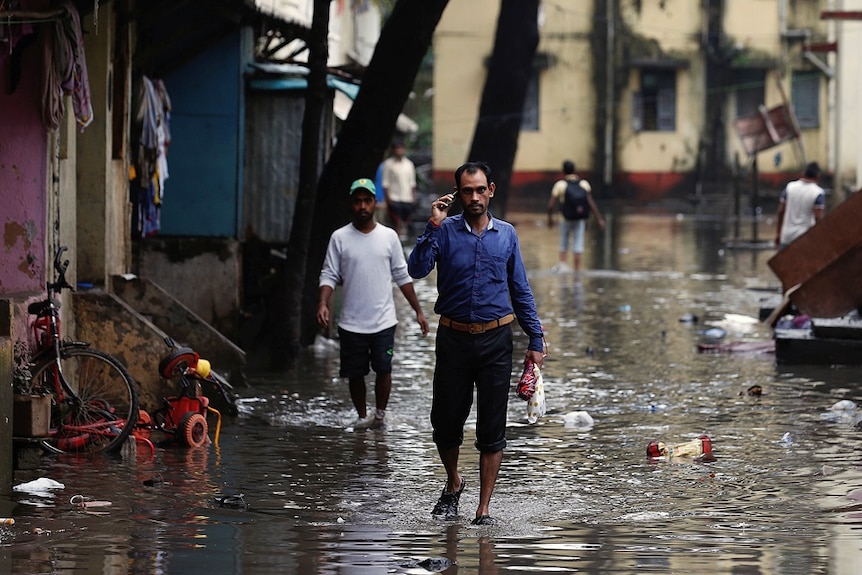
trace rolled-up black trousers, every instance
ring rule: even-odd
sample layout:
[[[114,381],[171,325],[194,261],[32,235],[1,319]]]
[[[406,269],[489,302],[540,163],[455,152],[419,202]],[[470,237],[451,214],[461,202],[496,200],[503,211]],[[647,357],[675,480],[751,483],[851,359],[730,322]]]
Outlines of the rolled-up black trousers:
[[[498,452],[506,447],[505,433],[512,366],[513,340],[511,324],[482,333],[476,334],[459,331],[440,325],[436,336],[436,358],[431,415],[433,439],[439,450],[444,450],[462,445],[464,437],[464,426],[472,407],[475,385],[477,412],[477,423],[475,447],[481,452]]]

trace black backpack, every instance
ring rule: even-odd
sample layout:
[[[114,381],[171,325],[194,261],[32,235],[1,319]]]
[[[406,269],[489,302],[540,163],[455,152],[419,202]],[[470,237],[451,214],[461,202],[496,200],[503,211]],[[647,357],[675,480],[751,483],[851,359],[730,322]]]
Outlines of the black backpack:
[[[590,214],[590,208],[587,197],[587,192],[581,184],[581,179],[567,181],[567,186],[563,200],[561,204],[561,210],[564,217],[568,220],[587,219]]]

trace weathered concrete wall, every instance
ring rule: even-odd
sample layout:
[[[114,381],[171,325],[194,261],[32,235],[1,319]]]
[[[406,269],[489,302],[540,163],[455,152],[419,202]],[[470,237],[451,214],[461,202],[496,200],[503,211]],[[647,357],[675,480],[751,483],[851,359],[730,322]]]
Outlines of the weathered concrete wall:
[[[99,10],[98,34],[94,29],[95,24],[92,18],[82,19],[89,79],[94,118],[84,132],[78,135],[77,169],[77,186],[78,280],[104,286],[111,274],[129,271],[131,264],[131,208],[128,189],[128,160],[126,150],[129,91],[128,67],[115,65],[114,47],[123,43],[116,41],[118,34],[128,34],[127,27],[115,24],[117,19],[112,2]]]
[[[168,316],[157,318],[168,326],[167,333],[116,295],[97,290],[75,293],[71,304],[77,321],[77,339],[91,343],[93,347],[111,354],[124,364],[137,385],[140,407],[150,412],[163,404],[163,398],[177,394],[175,382],[163,380],[158,373],[159,362],[170,352],[164,338],[170,335],[178,345],[187,345],[195,349],[203,357],[210,360],[215,371],[221,374],[228,374],[221,361],[228,355],[215,352],[209,356],[209,348],[203,352],[179,335],[180,327],[194,320],[201,321],[186,309],[183,313],[178,306],[171,311],[169,306],[164,306]],[[156,286],[148,283],[147,288],[139,291],[141,301],[165,293]],[[220,399],[209,386],[204,386],[203,391],[218,409]],[[226,378],[234,386],[245,381],[233,378],[232,374]],[[134,300],[131,292],[139,290],[126,285],[126,295]],[[205,326],[196,328],[202,333],[211,328]]]
[[[245,384],[246,353],[161,287],[152,281],[136,277],[114,276],[111,283],[111,289],[114,294],[163,331],[168,334],[179,344],[191,347],[202,357],[209,360],[217,371],[227,375],[230,382],[234,385]]]
[[[156,283],[198,316],[233,341],[238,341],[240,309],[240,291],[242,284],[239,243],[233,238],[179,237],[158,236],[139,243],[139,275]]]
[[[158,373],[158,363],[168,350],[164,341],[166,334],[114,295],[97,290],[76,293],[72,300],[73,312],[77,320],[77,340],[89,342],[93,347],[113,355],[125,365],[137,385],[140,407],[149,411],[161,406],[161,398],[172,394],[173,388],[166,382],[162,381]]]
[[[21,77],[14,90],[0,89],[0,186],[0,228],[3,256],[0,260],[0,295],[40,290],[43,285],[45,274],[44,256],[46,240],[45,204],[46,200],[46,158],[48,151],[48,137],[41,120],[41,53],[34,45],[23,52]],[[0,77],[10,79],[11,57],[0,58]]]

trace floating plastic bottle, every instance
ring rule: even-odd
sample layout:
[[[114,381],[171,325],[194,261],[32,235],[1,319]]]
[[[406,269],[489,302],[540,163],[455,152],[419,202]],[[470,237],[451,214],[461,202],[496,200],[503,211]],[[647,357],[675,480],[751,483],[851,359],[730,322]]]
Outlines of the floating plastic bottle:
[[[687,442],[669,446],[662,442],[653,441],[648,444],[646,452],[648,458],[652,459],[661,458],[675,458],[686,457],[699,458],[703,461],[712,461],[716,460],[712,452],[711,439],[706,435],[702,435],[692,440]]]

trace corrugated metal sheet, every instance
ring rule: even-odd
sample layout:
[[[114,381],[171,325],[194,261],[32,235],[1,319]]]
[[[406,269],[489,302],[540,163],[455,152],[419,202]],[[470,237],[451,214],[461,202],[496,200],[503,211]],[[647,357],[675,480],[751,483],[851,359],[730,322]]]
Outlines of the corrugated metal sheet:
[[[304,92],[299,90],[288,91],[248,91],[247,96],[245,176],[242,237],[246,240],[255,238],[267,243],[288,243],[298,186],[302,120],[304,107]]]

